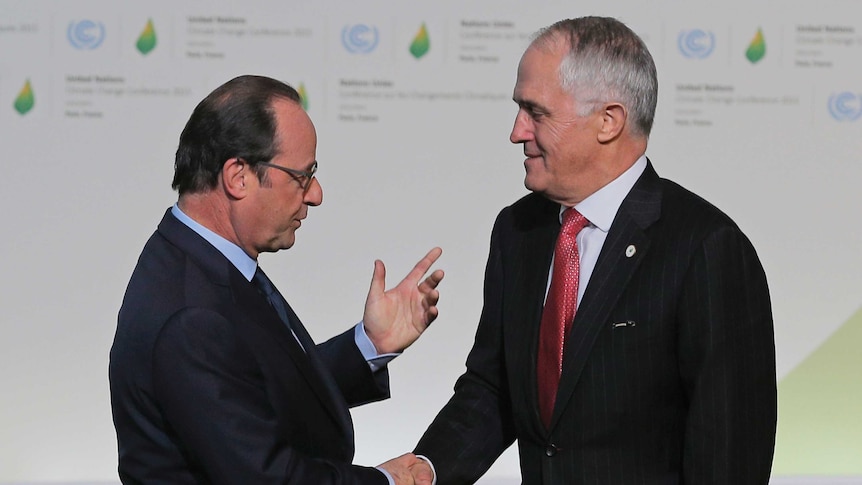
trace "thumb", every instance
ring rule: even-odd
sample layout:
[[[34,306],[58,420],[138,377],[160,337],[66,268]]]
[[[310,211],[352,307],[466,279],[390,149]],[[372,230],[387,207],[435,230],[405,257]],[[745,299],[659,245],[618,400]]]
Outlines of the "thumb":
[[[374,260],[374,268],[369,293],[369,299],[375,299],[383,295],[385,288],[385,278],[386,272],[384,264],[381,260]]]

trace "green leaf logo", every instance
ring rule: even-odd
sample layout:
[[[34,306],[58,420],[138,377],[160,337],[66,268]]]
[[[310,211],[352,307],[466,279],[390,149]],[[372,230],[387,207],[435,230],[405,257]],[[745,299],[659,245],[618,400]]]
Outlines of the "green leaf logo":
[[[766,50],[766,46],[762,30],[759,27],[757,32],[746,51],[746,58],[753,64],[758,62],[765,56]]]
[[[427,54],[430,48],[430,40],[425,23],[423,22],[419,30],[409,48],[410,53],[417,59],[418,59]]]
[[[32,109],[35,103],[35,100],[30,80],[28,79],[16,98],[13,105],[15,109],[19,114],[24,115]]]
[[[145,55],[152,51],[156,47],[157,39],[153,23],[151,19],[149,19],[144,29],[140,35],[136,43],[136,47],[141,54]]]
[[[297,91],[300,97],[300,103],[303,109],[307,111],[309,106],[307,94],[304,84],[300,83],[298,87]]]

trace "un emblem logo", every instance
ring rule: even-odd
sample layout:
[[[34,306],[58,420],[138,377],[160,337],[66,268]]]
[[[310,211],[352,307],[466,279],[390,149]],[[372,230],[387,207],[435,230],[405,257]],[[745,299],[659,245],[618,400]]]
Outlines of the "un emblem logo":
[[[346,50],[351,53],[358,53],[365,54],[371,52],[376,48],[379,41],[379,33],[376,27],[363,24],[357,24],[355,25],[348,25],[343,28],[341,33],[342,43]]]
[[[106,33],[104,25],[100,22],[96,22],[86,19],[79,21],[73,21],[69,23],[67,30],[67,38],[70,44],[75,48],[81,50],[90,50],[98,48],[103,42]]]

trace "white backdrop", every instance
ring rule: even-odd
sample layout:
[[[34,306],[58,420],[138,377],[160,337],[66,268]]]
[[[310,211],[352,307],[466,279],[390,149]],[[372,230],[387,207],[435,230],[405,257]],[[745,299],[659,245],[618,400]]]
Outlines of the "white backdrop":
[[[391,365],[393,399],[355,410],[358,464],[374,465],[409,450],[448,397],[470,347],[481,307],[482,276],[491,226],[499,209],[525,194],[521,150],[507,141],[516,110],[510,98],[519,58],[532,32],[561,18],[588,15],[617,15],[644,38],[655,57],[660,77],[659,109],[648,152],[657,170],[719,206],[738,222],[757,248],[769,278],[775,315],[779,379],[791,374],[859,310],[862,299],[862,232],[859,213],[862,135],[862,3],[841,0],[801,3],[731,0],[719,6],[705,2],[593,2],[531,1],[341,2],[337,0],[214,2],[0,1],[0,201],[6,222],[0,240],[0,481],[116,481],[116,448],[107,387],[107,358],[124,289],[140,249],[175,196],[170,189],[174,151],[180,131],[196,103],[220,83],[242,73],[266,74],[302,88],[318,132],[324,204],[311,210],[292,250],[262,257],[262,263],[318,341],[342,331],[359,320],[375,257],[386,261],[390,283],[395,284],[432,245],[444,247],[441,316],[422,339]],[[828,440],[805,444],[814,464],[798,465],[776,456],[776,475],[861,475],[862,466],[853,460],[828,461],[834,450]],[[518,479],[517,458],[513,447],[481,483]],[[833,360],[832,368],[846,376],[847,400],[860,397],[858,371]],[[409,49],[423,25],[431,48],[418,58]],[[855,432],[841,447],[862,456],[859,424],[846,422]]]

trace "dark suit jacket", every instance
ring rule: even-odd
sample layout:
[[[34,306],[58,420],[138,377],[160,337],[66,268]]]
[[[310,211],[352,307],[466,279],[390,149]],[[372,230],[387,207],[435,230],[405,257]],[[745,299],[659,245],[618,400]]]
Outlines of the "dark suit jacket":
[[[439,485],[473,483],[507,447],[517,438],[523,484],[600,485],[649,484],[736,485],[768,483],[776,425],[776,390],[773,329],[770,301],[764,271],[750,242],[725,214],[680,186],[658,177],[650,164],[623,202],[613,222],[566,341],[562,377],[549,432],[540,421],[537,402],[536,359],[539,326],[551,260],[559,226],[559,205],[532,193],[501,212],[494,226],[485,278],[484,307],[466,372],[456,383],[454,396],[438,415],[415,450],[428,456],[436,467]]]
[[[126,292],[111,353],[109,371],[112,407],[119,447],[119,474],[124,483],[219,483],[364,484],[386,485],[386,478],[376,469],[350,465],[354,454],[353,429],[348,407],[388,397],[388,376],[384,370],[373,375],[353,341],[353,329],[316,347],[295,314],[289,309],[292,325],[309,350],[306,354],[266,300],[221,253],[168,212],[142,252]]]

